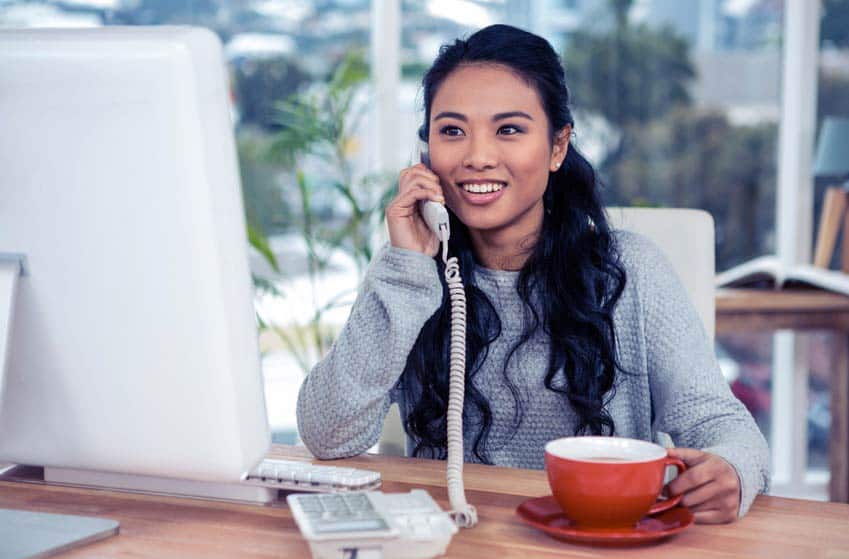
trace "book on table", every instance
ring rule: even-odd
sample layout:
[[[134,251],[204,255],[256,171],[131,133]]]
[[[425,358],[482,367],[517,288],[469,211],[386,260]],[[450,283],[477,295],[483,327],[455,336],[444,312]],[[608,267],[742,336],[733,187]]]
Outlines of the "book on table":
[[[763,256],[743,263],[716,275],[715,282],[716,287],[771,287],[777,289],[797,286],[817,288],[849,296],[849,274],[805,264],[786,265],[775,256]]]

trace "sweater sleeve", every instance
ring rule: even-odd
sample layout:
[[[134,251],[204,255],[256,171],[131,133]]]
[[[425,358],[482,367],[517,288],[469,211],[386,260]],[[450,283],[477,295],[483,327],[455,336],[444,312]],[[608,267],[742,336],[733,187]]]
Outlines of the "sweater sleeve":
[[[308,374],[301,386],[297,404],[297,418],[300,435],[307,447],[316,457],[324,459],[353,456],[364,452],[377,442],[390,404],[390,392],[400,377],[408,356],[424,324],[441,305],[443,291],[434,260],[421,253],[387,246],[380,250],[368,267],[349,318],[328,353]]]
[[[707,336],[697,312],[672,266],[659,248],[646,238],[631,233],[633,245],[632,259],[637,262],[628,278],[636,279],[647,347],[647,365],[651,391],[654,432],[662,431],[670,435],[677,446],[698,448],[721,457],[735,469],[741,485],[739,517],[745,515],[757,494],[767,491],[769,480],[769,453],[767,443],[748,410],[733,394],[716,361],[712,342]]]

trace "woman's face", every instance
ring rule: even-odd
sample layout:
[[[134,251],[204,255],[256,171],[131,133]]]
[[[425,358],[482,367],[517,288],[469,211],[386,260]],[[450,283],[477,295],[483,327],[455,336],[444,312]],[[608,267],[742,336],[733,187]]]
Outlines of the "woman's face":
[[[439,176],[447,205],[463,223],[473,231],[493,233],[511,228],[521,235],[534,234],[542,224],[543,210],[542,198],[546,188],[550,171],[555,171],[565,157],[570,127],[563,128],[553,146],[549,134],[549,123],[538,94],[535,89],[506,67],[497,65],[470,65],[461,67],[448,75],[439,88],[432,103],[429,127],[429,145],[432,171]]]

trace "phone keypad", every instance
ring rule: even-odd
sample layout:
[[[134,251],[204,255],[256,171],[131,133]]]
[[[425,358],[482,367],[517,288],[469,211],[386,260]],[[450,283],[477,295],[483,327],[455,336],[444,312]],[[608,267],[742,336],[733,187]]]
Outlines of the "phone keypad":
[[[337,532],[365,532],[384,531],[388,532],[390,528],[382,517],[378,514],[364,493],[349,493],[343,494],[299,495],[297,501],[315,533],[322,534]]]

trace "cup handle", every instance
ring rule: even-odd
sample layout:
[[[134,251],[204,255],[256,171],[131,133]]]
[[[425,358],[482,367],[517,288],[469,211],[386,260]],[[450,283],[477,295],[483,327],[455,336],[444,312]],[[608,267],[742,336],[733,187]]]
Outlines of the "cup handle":
[[[679,494],[674,497],[660,501],[657,501],[651,508],[648,513],[648,515],[654,515],[670,509],[678,505],[681,501],[682,495]],[[670,456],[665,457],[664,470],[665,472],[666,467],[671,465],[676,467],[679,475],[688,468],[681,459]]]

